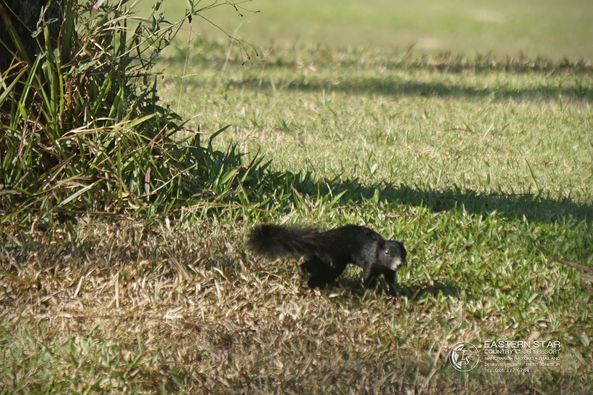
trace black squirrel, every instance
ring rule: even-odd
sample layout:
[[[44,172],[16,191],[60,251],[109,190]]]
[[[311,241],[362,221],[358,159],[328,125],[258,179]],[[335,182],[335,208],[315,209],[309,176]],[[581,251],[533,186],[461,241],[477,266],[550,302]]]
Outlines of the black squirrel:
[[[375,285],[378,276],[382,274],[387,282],[390,294],[395,294],[397,286],[396,272],[401,266],[406,264],[406,257],[407,253],[402,242],[393,240],[386,240],[376,232],[366,227],[354,225],[347,225],[327,231],[320,232],[313,228],[266,224],[256,226],[252,231],[249,237],[248,243],[251,249],[257,254],[273,258],[286,255],[304,256],[308,259],[300,265],[300,271],[302,275],[309,275],[308,284],[310,288],[321,287],[334,280],[344,271],[348,263],[352,263],[363,268],[363,288],[369,288]]]

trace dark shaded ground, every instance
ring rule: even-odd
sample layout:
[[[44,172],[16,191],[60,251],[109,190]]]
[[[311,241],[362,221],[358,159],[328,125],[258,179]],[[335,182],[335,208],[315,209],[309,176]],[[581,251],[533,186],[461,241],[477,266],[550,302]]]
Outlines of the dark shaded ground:
[[[470,189],[452,188],[444,190],[438,190],[405,185],[394,185],[386,183],[381,183],[366,185],[355,179],[327,179],[314,181],[312,177],[285,173],[281,177],[293,180],[295,189],[299,192],[313,196],[317,195],[318,191],[331,191],[334,196],[343,192],[342,203],[355,202],[371,199],[378,190],[380,194],[380,201],[390,204],[399,204],[425,207],[435,212],[454,210],[463,208],[467,211],[480,215],[484,215],[495,212],[508,218],[525,218],[530,221],[549,223],[566,220],[570,218],[580,221],[593,222],[593,205],[589,203],[579,203],[568,199],[556,200],[542,195],[530,194],[483,193]]]
[[[414,81],[401,80],[379,77],[360,78],[349,80],[343,80],[338,82],[312,78],[305,79],[301,77],[295,80],[276,80],[273,86],[269,79],[247,78],[230,82],[227,87],[234,88],[242,88],[258,90],[273,90],[280,89],[310,92],[314,91],[341,92],[352,94],[374,94],[398,97],[409,96],[432,97],[466,97],[491,98],[497,100],[543,100],[556,99],[560,97],[565,97],[578,100],[593,101],[593,87],[588,85],[560,86],[543,85],[530,88],[517,89],[506,86],[498,86],[494,88],[481,89],[470,86],[455,84],[447,84],[440,82],[433,82],[429,83]]]
[[[483,73],[500,72],[521,74],[528,73],[543,73],[549,75],[555,73],[569,73],[573,75],[583,75],[593,72],[593,64],[585,59],[567,59],[556,61],[543,57],[534,58],[526,57],[498,57],[488,53],[471,56],[456,55],[448,52],[430,55],[423,54],[412,49],[406,50],[395,50],[390,53],[381,52],[377,60],[369,59],[367,50],[318,46],[314,48],[309,47],[297,48],[266,48],[265,53],[255,52],[250,46],[245,46],[240,50],[229,52],[229,47],[218,42],[196,39],[191,52],[191,61],[211,68],[213,67],[254,65],[265,69],[285,68],[296,69],[308,61],[318,66],[349,68],[356,68],[372,66],[379,66],[391,70],[421,70],[454,73]],[[162,59],[162,62],[171,65],[184,63],[188,55],[187,48],[176,47],[177,52]],[[295,59],[294,53],[299,53],[300,60]],[[366,59],[362,65],[361,58]]]

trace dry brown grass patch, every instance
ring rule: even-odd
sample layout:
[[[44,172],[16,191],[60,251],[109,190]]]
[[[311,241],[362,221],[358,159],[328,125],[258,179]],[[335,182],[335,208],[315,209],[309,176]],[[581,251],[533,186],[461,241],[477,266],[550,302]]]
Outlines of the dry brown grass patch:
[[[363,295],[356,292],[356,279],[347,277],[331,289],[313,292],[305,288],[293,265],[283,261],[270,262],[254,260],[243,248],[243,227],[231,229],[210,223],[148,229],[133,222],[103,223],[81,222],[72,231],[56,230],[51,234],[37,233],[30,237],[14,234],[4,234],[0,280],[2,357],[0,382],[4,388],[35,390],[53,392],[99,390],[122,392],[195,392],[382,393],[433,393],[459,391],[475,392],[484,386],[500,385],[501,392],[538,391],[550,376],[517,377],[499,384],[496,377],[477,371],[467,376],[452,370],[446,361],[449,348],[457,338],[478,339],[489,331],[506,332],[496,320],[475,323],[459,301],[428,295],[417,301],[390,297],[380,291]],[[569,373],[564,385],[579,391]]]

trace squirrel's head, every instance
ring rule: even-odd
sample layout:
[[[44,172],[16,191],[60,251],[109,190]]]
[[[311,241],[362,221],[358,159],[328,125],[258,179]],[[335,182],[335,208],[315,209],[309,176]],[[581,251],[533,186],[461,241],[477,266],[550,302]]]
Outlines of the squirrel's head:
[[[387,240],[379,245],[378,256],[378,260],[381,265],[395,271],[402,266],[406,264],[406,258],[407,252],[402,242],[393,240]]]

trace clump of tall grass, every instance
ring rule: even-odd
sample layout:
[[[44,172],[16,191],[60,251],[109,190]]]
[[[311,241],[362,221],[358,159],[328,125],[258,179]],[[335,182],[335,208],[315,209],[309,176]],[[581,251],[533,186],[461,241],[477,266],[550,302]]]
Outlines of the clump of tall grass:
[[[137,17],[124,1],[110,3],[68,0],[62,3],[60,20],[47,15],[48,6],[42,9],[36,31],[32,32],[36,49],[33,58],[23,43],[28,37],[21,37],[10,21],[13,12],[4,3],[0,12],[12,41],[1,43],[3,51],[10,49],[11,62],[0,73],[0,222],[28,222],[34,219],[46,221],[79,212],[154,212],[166,213],[192,199],[250,199],[244,187],[256,172],[261,176],[266,167],[259,158],[242,167],[242,156],[234,145],[224,152],[216,151],[210,142],[203,146],[198,133],[184,130],[184,123],[173,110],[160,104],[157,86],[157,75],[153,70],[158,56],[174,37],[181,26],[203,11],[191,0],[184,19],[174,23],[167,21],[160,9],[162,0],[155,3],[149,18]],[[220,5],[216,1],[207,7]]]

